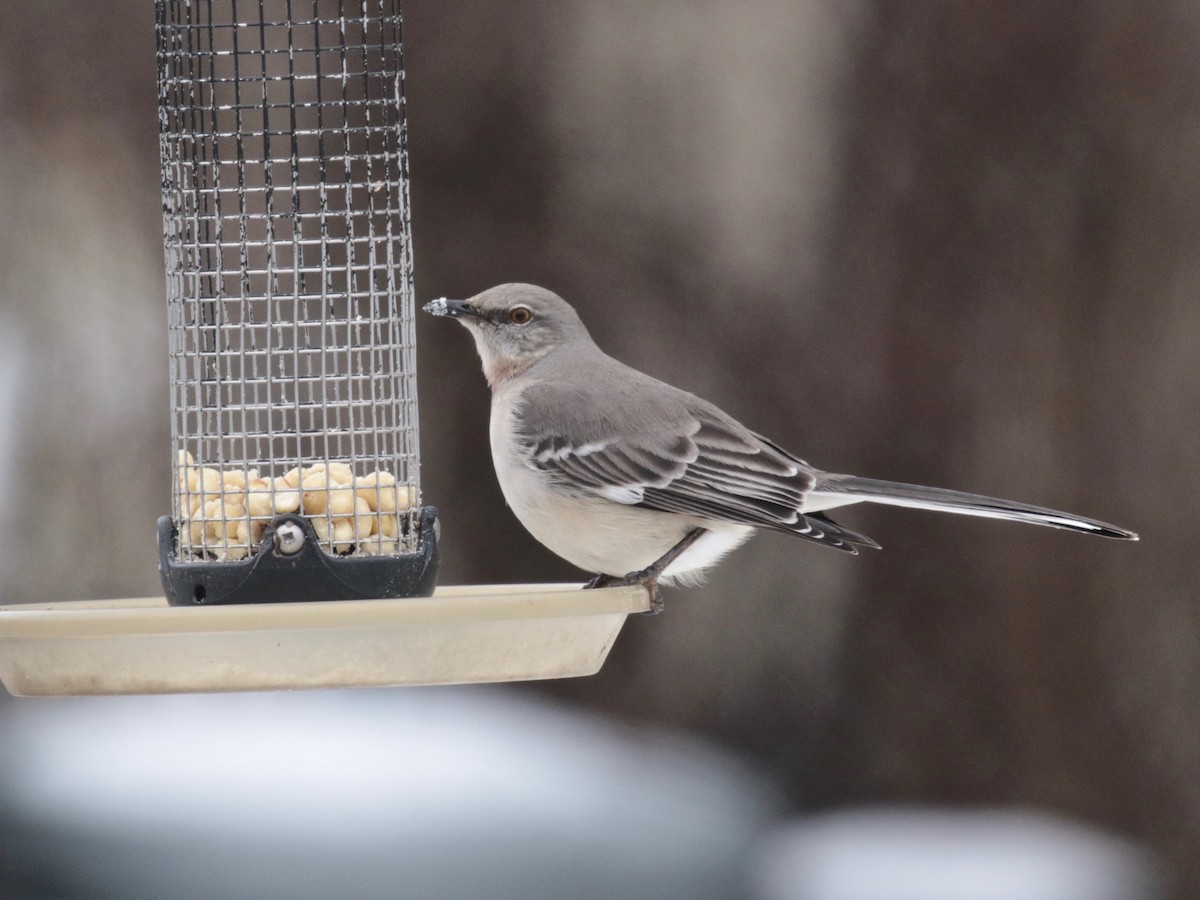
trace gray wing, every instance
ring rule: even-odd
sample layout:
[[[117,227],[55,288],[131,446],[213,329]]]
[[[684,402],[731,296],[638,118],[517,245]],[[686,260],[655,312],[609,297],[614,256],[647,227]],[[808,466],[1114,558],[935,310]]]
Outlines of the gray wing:
[[[623,432],[602,418],[591,418],[572,435],[562,423],[568,416],[518,415],[518,431],[528,464],[554,478],[566,490],[593,494],[618,503],[711,520],[792,533],[854,554],[855,545],[877,547],[872,540],[833,523],[822,514],[798,512],[814,481],[813,470],[800,460],[716,410],[673,407],[669,415],[648,416],[662,424]],[[683,394],[698,405],[704,402]]]

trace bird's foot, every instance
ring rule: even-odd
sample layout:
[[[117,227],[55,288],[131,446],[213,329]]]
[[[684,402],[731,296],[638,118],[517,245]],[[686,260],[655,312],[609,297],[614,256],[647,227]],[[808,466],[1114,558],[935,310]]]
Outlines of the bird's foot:
[[[650,591],[651,597],[650,608],[643,614],[656,615],[662,612],[664,608],[664,603],[656,579],[658,574],[652,572],[653,566],[620,577],[605,575],[597,575],[584,585],[584,589],[594,589],[643,585]]]
[[[651,594],[650,607],[645,614],[650,615],[660,614],[665,609],[657,581],[668,566],[672,563],[689,547],[704,534],[705,528],[695,528],[658,560],[645,568],[619,577],[599,573],[585,585],[584,589],[641,585],[645,586]]]

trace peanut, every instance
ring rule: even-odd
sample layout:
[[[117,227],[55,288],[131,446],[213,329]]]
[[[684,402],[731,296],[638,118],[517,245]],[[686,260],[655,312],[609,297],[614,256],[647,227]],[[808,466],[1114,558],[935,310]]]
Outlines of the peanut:
[[[409,508],[411,494],[407,485],[397,484],[394,474],[379,470],[357,478],[350,463],[322,461],[305,467],[296,466],[280,477],[260,477],[259,470],[245,466],[226,470],[198,465],[187,450],[178,450],[177,457],[181,548],[216,559],[242,559],[255,550],[268,521],[276,515],[300,512],[309,518],[319,543],[328,551],[341,554],[354,550],[367,555],[395,554],[399,532],[398,515]]]
[[[359,549],[368,556],[390,555],[394,555],[396,551],[397,545],[396,541],[374,536],[367,540],[359,543]]]
[[[329,519],[323,516],[319,516],[311,519],[311,524],[321,544],[328,544],[331,532],[331,523]]]
[[[354,478],[353,470],[349,464],[338,462],[330,462],[327,467],[329,480],[334,483],[347,485],[352,483]]]
[[[332,534],[334,553],[344,553],[348,552],[355,539],[354,526],[352,521],[347,518],[334,519]]]
[[[222,483],[226,491],[235,490],[245,490],[247,482],[247,471],[229,470],[222,473]]]
[[[400,509],[400,493],[404,491],[404,502],[407,507],[407,491],[403,486],[397,487],[394,476],[387,472],[375,471],[355,481],[356,494],[366,500],[376,512],[393,513]]]
[[[274,479],[275,492],[274,497],[274,512],[278,514],[293,513],[300,509],[301,501],[301,493],[296,489],[296,484],[289,483],[286,476]]]
[[[261,479],[254,479],[249,483],[246,501],[246,507],[251,517],[260,518],[266,518],[271,516],[273,511],[272,505],[271,484]]]
[[[352,519],[353,531],[356,540],[366,539],[371,533],[376,523],[376,515],[370,508],[369,504],[360,497],[354,497],[354,514]]]
[[[236,532],[236,537],[239,544],[248,546],[252,548],[256,548],[261,538],[264,527],[264,522],[252,521],[247,519],[243,519],[238,522]]]
[[[312,471],[302,479],[301,485],[304,490],[302,498],[302,507],[304,515],[318,515],[327,511],[329,499],[328,482],[328,474],[324,471]]]
[[[218,470],[211,467],[204,467],[199,471],[198,487],[204,493],[220,493],[223,484],[222,473]]]
[[[330,512],[336,516],[346,516],[354,513],[356,506],[356,502],[359,498],[355,496],[355,492],[348,488],[332,489],[328,495]]]

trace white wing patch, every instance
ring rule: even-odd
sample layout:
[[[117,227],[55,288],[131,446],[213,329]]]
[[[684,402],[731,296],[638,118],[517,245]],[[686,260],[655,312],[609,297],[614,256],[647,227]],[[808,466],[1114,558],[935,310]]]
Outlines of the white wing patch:
[[[627,505],[637,505],[643,501],[645,489],[641,486],[630,485],[628,486],[610,486],[599,489],[598,493],[605,498],[615,502]]]
[[[574,454],[578,456],[584,456],[600,452],[609,446],[610,442],[606,441],[598,441],[584,444],[573,450]],[[566,452],[570,453],[571,451],[569,447]]]
[[[584,443],[578,447],[567,445],[556,447],[548,447],[535,455],[535,460],[540,463],[564,460],[572,456],[587,456],[602,451],[610,444],[606,441]]]

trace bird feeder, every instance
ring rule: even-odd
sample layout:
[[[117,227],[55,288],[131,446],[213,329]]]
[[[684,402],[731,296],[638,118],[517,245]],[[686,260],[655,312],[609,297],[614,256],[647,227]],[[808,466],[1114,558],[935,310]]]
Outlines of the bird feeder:
[[[650,596],[641,586],[581,592],[571,585],[436,588],[438,513],[421,502],[414,310],[399,0],[344,0],[335,6],[278,0],[158,0],[156,7],[171,416],[171,513],[160,520],[158,538],[164,597],[0,607],[0,678],[17,694],[132,693],[491,681],[589,674],[599,669],[627,613],[647,610]]]
[[[436,577],[435,510],[420,508],[411,249],[404,139],[399,11],[389,3],[363,3],[357,17],[291,19],[269,17],[271,3],[259,3],[256,16],[235,19],[236,3],[161,3],[159,7],[159,89],[174,467],[172,515],[160,523],[160,565],[168,601],[181,605],[415,596],[431,594]]]

